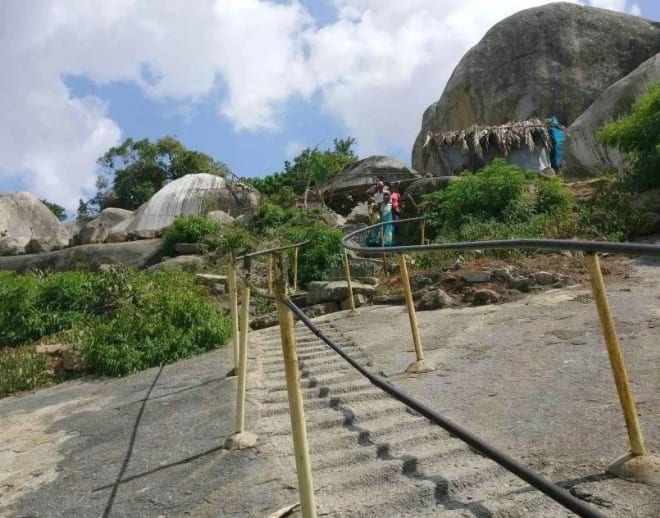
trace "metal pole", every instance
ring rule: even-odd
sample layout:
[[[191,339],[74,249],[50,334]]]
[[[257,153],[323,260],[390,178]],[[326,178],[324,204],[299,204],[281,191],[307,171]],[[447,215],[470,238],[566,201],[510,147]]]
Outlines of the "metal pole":
[[[279,255],[279,264],[278,281],[276,285],[276,294],[279,319],[290,415],[300,499],[302,513],[304,518],[316,518],[316,510],[310,459],[307,441],[303,401],[298,378],[298,365],[293,316],[284,302],[286,294],[286,269],[283,254]]]
[[[606,345],[616,387],[623,412],[632,452],[635,455],[641,456],[646,453],[632,393],[623,357],[607,297],[605,285],[601,271],[597,254],[588,252],[585,256],[585,264],[588,271]]]
[[[235,375],[238,369],[239,359],[239,331],[237,297],[237,280],[233,255],[230,258],[228,275],[229,293],[230,311],[232,323],[233,360],[234,364],[233,371],[229,373]]]
[[[268,258],[268,293],[272,295],[273,293],[273,255],[269,253]]]
[[[235,432],[240,433],[244,432],[245,398],[247,374],[247,354],[248,338],[249,316],[250,288],[246,283],[243,289],[243,293],[240,323],[240,345],[238,375],[237,400],[237,406]],[[249,271],[247,275],[249,279]]]
[[[415,350],[418,363],[424,361],[422,344],[420,337],[412,293],[407,268],[405,254],[399,254],[399,264],[405,300],[409,317]]]
[[[351,310],[355,312],[355,303],[352,288],[352,284],[350,272],[350,267],[347,252],[345,248],[343,250],[343,262],[345,278],[347,282],[348,292],[348,297]]]
[[[421,245],[424,245],[425,243],[425,221],[422,221],[421,226]]]
[[[293,275],[293,292],[295,293],[297,292],[297,288],[298,266],[298,258],[299,248],[297,247],[295,248],[294,249],[294,254]]]

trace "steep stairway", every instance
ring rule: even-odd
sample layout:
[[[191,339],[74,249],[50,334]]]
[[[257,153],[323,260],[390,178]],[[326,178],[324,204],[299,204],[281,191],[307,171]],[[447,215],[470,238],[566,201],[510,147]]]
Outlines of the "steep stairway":
[[[354,517],[420,516],[513,518],[518,517],[564,517],[572,514],[489,459],[480,455],[439,427],[420,417],[367,381],[299,322],[295,329],[312,467],[319,516]],[[283,464],[289,467],[290,485],[297,486],[279,331],[277,327],[253,333],[250,341],[257,346],[263,375],[261,409],[262,426],[282,458]],[[321,326],[324,333],[353,357],[365,365],[368,360],[366,353],[340,333],[330,322]]]

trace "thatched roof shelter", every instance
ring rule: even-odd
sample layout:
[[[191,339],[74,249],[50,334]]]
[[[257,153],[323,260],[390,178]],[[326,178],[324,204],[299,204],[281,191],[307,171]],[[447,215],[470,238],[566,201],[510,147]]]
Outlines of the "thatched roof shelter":
[[[547,160],[545,159],[553,149],[551,122],[538,118],[521,121],[516,121],[497,126],[475,126],[465,129],[453,131],[429,133],[422,149],[425,163],[434,165],[435,173],[453,174],[462,168],[473,168],[482,166],[496,156],[508,157],[515,152],[525,151],[527,156],[535,156],[544,167]],[[539,170],[545,168],[540,166]]]

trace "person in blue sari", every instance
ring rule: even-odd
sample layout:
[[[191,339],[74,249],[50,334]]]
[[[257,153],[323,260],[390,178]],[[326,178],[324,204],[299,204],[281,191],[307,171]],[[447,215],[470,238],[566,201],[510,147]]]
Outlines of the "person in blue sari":
[[[384,246],[392,246],[393,244],[394,224],[392,223],[394,220],[394,215],[390,197],[390,193],[386,191],[384,195],[383,203],[381,205],[381,211],[380,218],[382,223],[390,223],[383,225],[382,244]]]

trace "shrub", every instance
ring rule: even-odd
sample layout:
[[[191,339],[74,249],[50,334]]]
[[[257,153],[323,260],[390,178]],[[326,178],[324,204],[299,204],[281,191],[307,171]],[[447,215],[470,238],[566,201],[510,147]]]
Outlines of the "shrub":
[[[52,382],[53,376],[47,372],[48,355],[36,353],[33,348],[20,348],[18,349],[4,349],[0,355],[0,397],[21,391],[33,390],[34,388],[46,386]]]
[[[226,227],[219,233],[208,237],[205,241],[212,249],[217,250],[225,254],[233,253],[235,255],[251,251],[256,247],[256,239],[250,231],[242,225],[235,224]]]
[[[588,237],[594,237],[614,241],[631,239],[639,235],[644,226],[650,222],[654,217],[653,213],[647,210],[631,208],[631,202],[634,195],[629,191],[623,181],[618,181],[601,190],[593,199],[580,203],[578,206],[580,233]]]
[[[637,100],[632,107],[630,114],[603,126],[597,133],[597,138],[604,144],[616,147],[622,152],[627,154],[632,168],[632,173],[629,179],[630,187],[636,190],[644,190],[660,187],[660,116],[660,81],[650,86],[646,94]]]
[[[443,239],[466,241],[523,237],[557,237],[571,232],[573,200],[571,194],[559,179],[546,179],[507,163],[500,159],[495,160],[475,174],[465,174],[460,181],[451,183],[445,190],[432,193],[426,197],[426,213],[432,232]]]
[[[15,346],[59,333],[64,340],[79,344],[87,368],[92,372],[114,375],[121,375],[203,352],[225,343],[231,333],[228,319],[221,315],[217,305],[205,296],[204,289],[194,284],[194,277],[186,273],[158,272],[147,274],[122,268],[107,272],[70,272],[47,275],[0,273],[0,346]],[[14,373],[3,373],[15,380],[26,378],[25,372],[36,372],[38,357],[5,351],[3,369]],[[29,379],[41,379],[31,375]]]
[[[307,240],[311,241],[300,248],[298,260],[298,279],[300,285],[305,286],[311,281],[323,279],[331,270],[342,263],[342,248],[341,241],[343,236],[341,231],[320,223],[316,223],[310,226],[290,226],[283,229],[286,242],[291,244]]]
[[[164,240],[164,253],[167,255],[173,255],[176,243],[200,243],[210,236],[219,232],[220,228],[220,224],[216,221],[200,216],[183,216],[175,219],[171,226],[165,232],[163,236]]]

